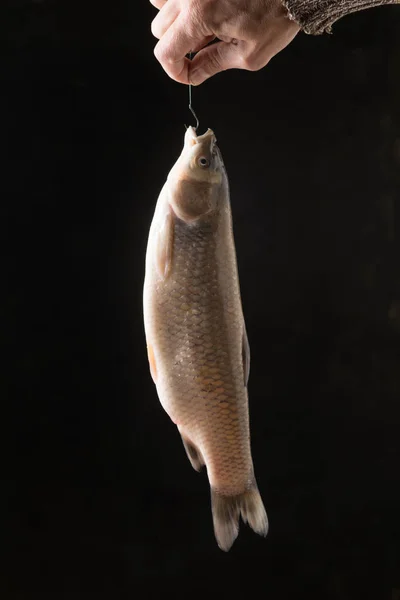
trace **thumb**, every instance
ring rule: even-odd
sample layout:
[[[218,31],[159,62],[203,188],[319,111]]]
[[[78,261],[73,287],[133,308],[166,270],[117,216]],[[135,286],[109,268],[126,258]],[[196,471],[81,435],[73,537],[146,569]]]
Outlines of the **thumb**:
[[[188,77],[191,84],[198,85],[214,75],[222,71],[233,68],[246,68],[244,65],[245,61],[243,57],[245,52],[246,42],[234,40],[230,42],[220,41],[204,48],[197,53],[191,62]]]

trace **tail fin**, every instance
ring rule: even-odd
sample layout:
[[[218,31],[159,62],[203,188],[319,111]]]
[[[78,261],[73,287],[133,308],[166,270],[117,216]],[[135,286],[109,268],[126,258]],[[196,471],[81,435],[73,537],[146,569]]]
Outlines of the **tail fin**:
[[[215,536],[219,547],[224,551],[228,552],[235,540],[239,531],[239,519],[241,515],[244,522],[249,524],[252,529],[260,535],[266,536],[268,532],[268,518],[260,495],[257,486],[255,485],[242,494],[235,496],[226,496],[219,494],[211,488],[211,499],[213,519]]]

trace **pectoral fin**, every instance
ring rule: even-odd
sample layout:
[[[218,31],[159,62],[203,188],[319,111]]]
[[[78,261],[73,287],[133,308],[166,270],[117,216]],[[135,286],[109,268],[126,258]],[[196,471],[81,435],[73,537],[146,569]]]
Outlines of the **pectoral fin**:
[[[152,346],[149,342],[147,345],[148,359],[149,363],[150,371],[154,384],[157,384],[157,370],[155,358],[153,348]]]
[[[243,368],[244,376],[244,386],[247,387],[249,377],[250,367],[250,350],[245,323],[243,321],[242,352]]]
[[[156,257],[156,267],[159,274],[162,279],[165,279],[168,275],[170,271],[172,263],[174,230],[174,217],[170,208],[168,208],[157,236]]]

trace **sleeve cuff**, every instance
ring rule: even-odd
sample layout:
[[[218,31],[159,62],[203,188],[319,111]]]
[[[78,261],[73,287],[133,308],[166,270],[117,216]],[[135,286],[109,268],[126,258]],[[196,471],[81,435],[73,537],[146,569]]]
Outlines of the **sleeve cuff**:
[[[284,5],[288,11],[290,19],[296,22],[306,34],[311,34],[316,35],[326,33],[331,33],[332,24],[341,18],[349,14],[366,9],[388,4],[399,4],[400,0],[283,0]]]

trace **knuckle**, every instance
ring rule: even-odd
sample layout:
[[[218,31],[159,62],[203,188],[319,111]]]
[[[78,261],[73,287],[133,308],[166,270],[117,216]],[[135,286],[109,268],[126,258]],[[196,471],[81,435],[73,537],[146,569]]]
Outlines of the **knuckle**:
[[[242,55],[240,60],[241,68],[250,71],[256,71],[261,69],[263,65],[258,56],[254,54],[249,54],[251,55]]]
[[[157,44],[154,49],[154,54],[157,59],[160,63],[164,63],[166,61],[166,57],[167,53],[165,49],[159,44]]]
[[[159,38],[158,32],[157,29],[157,24],[154,19],[151,24],[151,32],[154,37]]]
[[[199,0],[192,0],[192,2],[188,2],[184,9],[185,27],[186,34],[196,40],[199,36],[204,37],[210,34],[209,24],[211,19],[207,13],[207,4],[206,0],[202,2]]]
[[[215,73],[220,71],[222,68],[223,62],[221,58],[220,53],[216,45],[215,51],[211,53],[210,54],[208,58],[207,70],[211,73]]]
[[[184,28],[186,37],[190,39],[194,39],[198,36],[199,30],[198,26],[197,25],[197,21],[193,16],[192,14],[186,14],[185,17],[185,26]]]
[[[214,0],[196,0],[196,4],[198,5],[199,16],[204,23],[213,28],[220,26],[224,19],[224,13],[219,10],[217,6],[217,2]]]
[[[172,66],[175,62],[169,48],[158,42],[154,49],[154,54],[156,58],[169,72]]]

